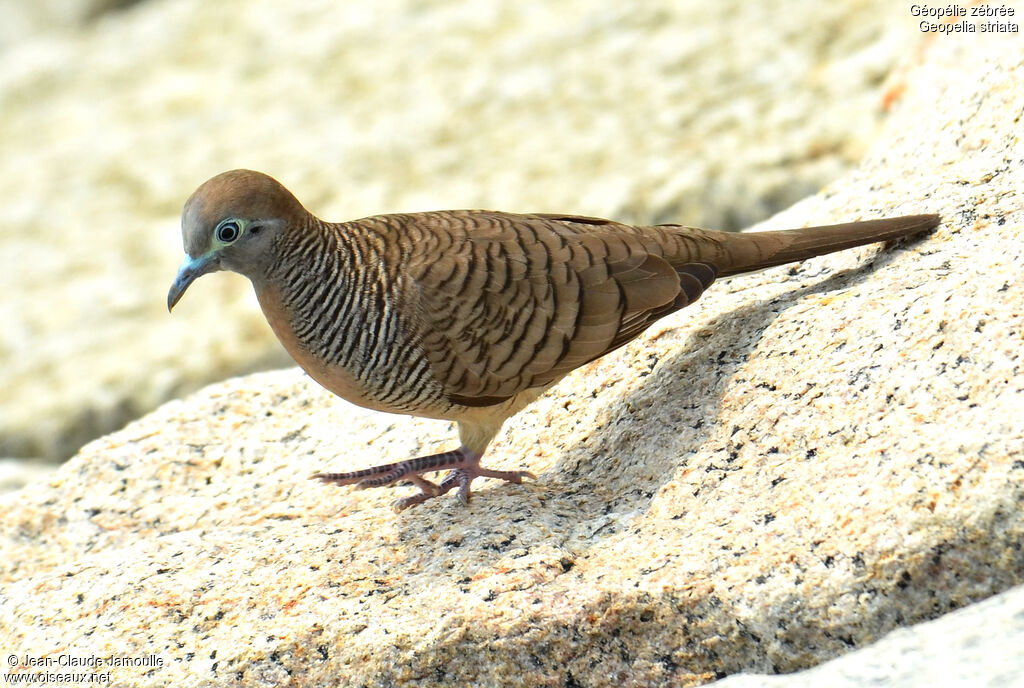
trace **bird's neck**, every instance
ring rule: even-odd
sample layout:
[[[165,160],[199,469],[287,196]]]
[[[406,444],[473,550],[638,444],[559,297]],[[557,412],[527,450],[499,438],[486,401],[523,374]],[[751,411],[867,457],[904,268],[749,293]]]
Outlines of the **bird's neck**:
[[[322,224],[280,243],[277,261],[264,277],[252,280],[261,306],[273,330],[292,357],[318,382],[336,394],[354,403],[379,410],[407,411],[421,401],[418,394],[396,395],[392,391],[401,388],[396,378],[405,375],[409,362],[399,356],[414,356],[416,332],[402,321],[401,309],[396,306],[397,279],[388,276],[385,265],[381,235],[373,226]],[[417,358],[411,364],[423,363]]]
[[[380,276],[381,263],[377,237],[363,227],[328,223],[312,218],[308,224],[281,234],[274,246],[274,258],[264,273],[252,279],[259,300],[272,325],[284,342],[281,328],[288,328],[296,339],[296,344],[305,346],[333,363],[340,354],[333,345],[342,339],[355,341],[354,329],[383,317],[387,297],[385,286],[389,283]]]
[[[367,239],[361,231],[344,223],[329,223],[309,214],[301,221],[290,224],[275,240],[271,253],[273,257],[266,267],[266,280],[275,281],[296,282],[293,278],[296,271],[321,277],[331,274],[336,275],[358,269],[361,264],[360,258],[367,252]]]

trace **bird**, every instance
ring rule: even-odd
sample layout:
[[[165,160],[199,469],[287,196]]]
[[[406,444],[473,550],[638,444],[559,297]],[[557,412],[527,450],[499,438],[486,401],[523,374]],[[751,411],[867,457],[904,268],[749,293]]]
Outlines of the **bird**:
[[[485,451],[506,420],[524,408],[570,372],[627,344],[658,320],[695,302],[716,280],[875,242],[889,241],[931,230],[941,222],[938,214],[915,215],[788,230],[740,233],[697,229],[674,224],[635,226],[594,217],[547,213],[521,214],[483,210],[457,210],[378,215],[346,222],[326,222],[310,212],[275,178],[252,170],[230,170],[202,183],[183,205],[181,228],[185,255],[166,298],[170,312],[197,277],[224,269],[249,278],[270,327],[299,366],[328,391],[361,407],[456,422],[460,443],[456,449],[349,472],[317,472],[310,477],[329,484],[364,488],[411,482],[420,491],[392,502],[398,512],[455,489],[461,503],[470,502],[472,481],[481,476],[516,483],[536,476],[525,470],[492,470],[480,464]],[[423,475],[447,470],[440,483]]]

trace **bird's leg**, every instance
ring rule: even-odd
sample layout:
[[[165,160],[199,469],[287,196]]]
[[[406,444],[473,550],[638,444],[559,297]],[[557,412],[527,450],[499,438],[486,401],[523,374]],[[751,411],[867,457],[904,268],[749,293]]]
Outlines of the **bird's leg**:
[[[316,473],[311,478],[320,480],[326,484],[345,485],[354,484],[360,489],[386,485],[401,480],[407,480],[420,487],[421,493],[397,500],[393,505],[396,511],[400,511],[446,493],[457,486],[460,502],[468,503],[471,495],[470,484],[476,477],[489,477],[520,484],[523,478],[536,479],[532,473],[525,471],[500,471],[483,468],[479,463],[482,454],[462,447],[456,450],[430,455],[356,471],[340,473]],[[438,485],[424,478],[419,474],[450,469],[450,474]]]
[[[446,470],[459,467],[465,459],[465,451],[461,448],[456,450],[418,457],[395,463],[381,465],[351,472],[314,474],[310,479],[318,479],[325,483],[340,485],[356,484],[362,489],[389,484],[403,478],[424,487],[420,482],[432,484],[419,476],[420,473]]]

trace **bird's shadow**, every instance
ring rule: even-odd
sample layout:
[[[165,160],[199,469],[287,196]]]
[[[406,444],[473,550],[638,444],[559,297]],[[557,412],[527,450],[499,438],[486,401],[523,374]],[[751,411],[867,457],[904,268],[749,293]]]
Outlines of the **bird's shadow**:
[[[452,498],[438,515],[446,524],[466,518],[465,509],[502,512],[501,523],[486,518],[476,523],[492,521],[494,533],[481,531],[482,546],[499,554],[506,546],[529,547],[529,536],[506,537],[514,523],[551,520],[569,529],[612,534],[619,529],[613,524],[609,527],[609,514],[639,513],[647,509],[658,490],[671,479],[693,449],[693,435],[679,430],[706,428],[718,421],[723,398],[733,377],[757,346],[762,334],[779,315],[809,296],[851,288],[880,268],[905,255],[905,250],[883,250],[857,267],[836,272],[814,282],[713,317],[701,327],[702,336],[690,336],[682,348],[661,359],[640,387],[609,407],[606,419],[590,438],[566,449],[555,465],[540,476],[540,484],[522,487],[494,485],[474,492],[473,502],[465,507]],[[643,408],[673,406],[672,423],[646,429],[640,439],[622,441],[613,429],[638,423],[635,417]],[[409,519],[402,522],[403,535],[416,539],[428,533],[432,519]],[[663,451],[645,453],[644,459],[630,457],[638,443],[662,443]],[[511,495],[496,494],[507,489]]]

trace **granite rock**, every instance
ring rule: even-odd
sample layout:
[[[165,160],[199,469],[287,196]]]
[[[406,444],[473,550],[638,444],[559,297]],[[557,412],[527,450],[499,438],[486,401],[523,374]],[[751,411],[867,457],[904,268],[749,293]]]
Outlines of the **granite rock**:
[[[357,5],[326,0],[286,3],[275,0],[149,0],[84,23],[73,20],[112,3],[99,0],[18,3],[24,12],[68,11],[67,29],[19,40],[0,54],[0,311],[0,455],[65,460],[87,441],[207,382],[287,363],[243,280],[227,275],[210,276],[169,318],[164,307],[166,290],[182,255],[177,218],[183,201],[202,180],[225,169],[250,166],[278,176],[316,212],[333,220],[394,211],[465,207],[583,213],[621,219],[738,227],[788,205],[847,170],[863,153],[885,115],[884,80],[898,57],[920,39],[906,10],[884,0],[810,4],[796,12],[790,2],[693,1],[616,4],[581,0],[496,2],[392,0]]]
[[[922,622],[1024,583],[1024,272],[1020,114],[1024,109],[1024,44],[974,36],[942,36],[926,45],[919,65],[903,74],[903,101],[858,169],[764,224],[762,228],[938,211],[946,220],[932,235],[888,248],[865,247],[717,284],[694,307],[665,319],[631,345],[577,371],[509,423],[487,457],[493,467],[531,469],[540,479],[524,485],[483,483],[468,507],[446,498],[397,515],[388,504],[411,487],[362,491],[326,488],[305,478],[313,471],[357,468],[450,446],[454,429],[443,423],[365,412],[336,400],[294,369],[233,379],[173,402],[84,448],[49,480],[0,499],[0,645],[30,674],[41,657],[128,658],[142,665],[110,669],[113,685],[588,686],[695,685],[737,673],[795,672],[871,644],[897,628]]]
[[[930,688],[937,686],[964,688],[1004,688],[1020,685],[1024,678],[1024,588],[1019,586],[992,598],[949,614],[937,620],[893,632],[875,644],[800,673],[785,676],[737,675],[711,684],[716,688],[881,688]]]

